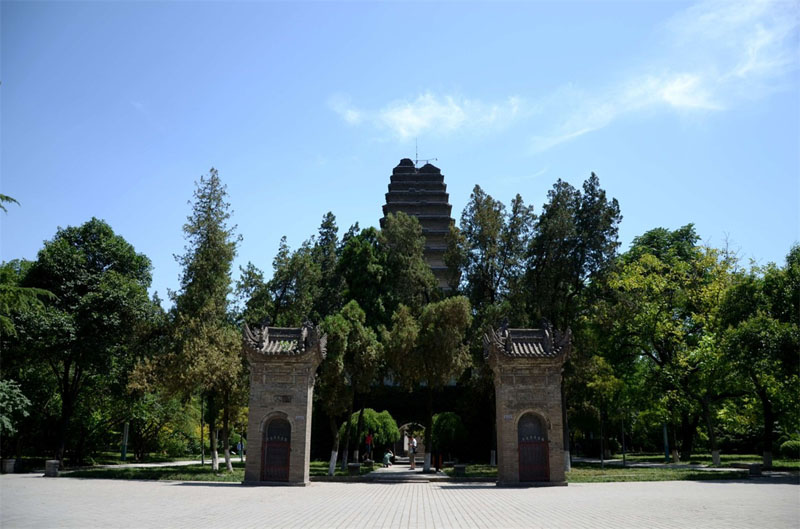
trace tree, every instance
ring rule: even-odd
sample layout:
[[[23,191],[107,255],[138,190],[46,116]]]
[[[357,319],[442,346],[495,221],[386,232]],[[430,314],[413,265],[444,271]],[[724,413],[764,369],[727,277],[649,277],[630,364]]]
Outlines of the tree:
[[[371,408],[364,408],[362,413],[354,413],[347,422],[342,424],[339,430],[339,436],[344,435],[346,425],[350,423],[350,437],[359,445],[364,442],[368,433],[372,433],[373,437],[373,446],[388,445],[393,443],[400,439],[401,435],[396,422],[388,411],[385,410],[380,413]],[[363,426],[360,436],[356,431],[356,425],[360,414]]]
[[[16,422],[19,416],[26,417],[29,415],[30,401],[22,392],[18,383],[12,380],[0,380],[0,435],[7,435],[16,433]]]
[[[660,393],[664,409],[679,422],[682,457],[689,458],[700,419],[709,418],[703,409],[726,397],[728,390],[721,383],[724,379],[713,374],[725,371],[722,358],[715,354],[718,304],[728,283],[730,261],[716,250],[697,245],[698,237],[691,224],[674,231],[657,228],[635,238],[630,250],[620,257],[617,267],[609,274],[607,283],[613,292],[610,299],[597,304],[601,326],[609,339],[603,347],[609,357],[625,363],[641,358],[651,362],[650,382]]]
[[[462,373],[470,365],[470,357],[465,338],[472,319],[468,300],[462,296],[455,296],[441,301],[428,304],[422,310],[419,318],[415,318],[408,307],[401,305],[392,317],[392,328],[383,332],[383,342],[388,362],[399,384],[409,390],[421,385],[427,387],[427,404],[425,428],[425,445],[430,447],[433,415],[433,392],[439,390]],[[425,470],[430,469],[430,452],[425,459]]]
[[[45,306],[44,302],[57,299],[50,291],[40,288],[20,286],[20,282],[26,275],[33,263],[25,260],[13,260],[0,266],[0,336],[16,336],[16,331],[13,321],[13,314],[18,313],[43,310]]]
[[[443,412],[433,416],[432,431],[432,449],[440,453],[446,453],[451,461],[453,452],[459,453],[459,449],[467,440],[467,431],[458,415],[452,412]]]
[[[206,400],[212,453],[212,470],[217,471],[219,467],[216,430],[217,412],[222,411],[223,443],[227,470],[232,471],[230,456],[230,416],[232,404],[242,385],[243,369],[241,338],[239,331],[232,325],[228,302],[231,285],[231,266],[241,237],[235,235],[236,226],[229,227],[227,223],[231,216],[230,205],[227,201],[227,192],[219,177],[217,170],[212,168],[207,178],[203,176],[196,185],[192,210],[183,229],[187,243],[184,254],[175,257],[183,268],[180,291],[174,295],[176,313],[173,334],[175,350],[164,357],[159,374],[161,383],[187,395],[198,389]]]
[[[320,270],[319,265],[314,258],[313,246],[311,241],[305,241],[297,251],[291,252],[285,236],[281,238],[279,250],[273,262],[273,276],[267,285],[272,303],[272,310],[271,319],[277,326],[300,326],[311,314],[315,300],[319,296]]]
[[[342,279],[337,270],[339,258],[340,246],[338,238],[338,230],[335,217],[332,212],[328,212],[323,218],[318,231],[318,235],[312,250],[313,261],[319,266],[319,288],[312,307],[311,320],[320,322],[329,315],[334,313],[341,308],[342,304],[341,294],[342,290]]]
[[[437,282],[430,267],[424,259],[425,240],[419,220],[402,212],[388,214],[379,237],[380,248],[385,256],[385,273],[382,277],[381,290],[385,298],[385,307],[388,316],[401,304],[411,307],[421,307],[432,299],[437,288]]]
[[[2,211],[7,213],[7,209],[4,204],[9,203],[20,204],[17,200],[12,197],[8,196],[9,195],[0,194],[0,209],[2,209]]]
[[[334,438],[331,462],[335,462],[335,454],[339,439],[335,418],[339,416],[342,404],[348,398],[349,409],[342,463],[342,468],[346,468],[350,443],[349,422],[354,410],[359,408],[359,417],[356,430],[360,436],[363,414],[363,406],[356,408],[361,394],[367,391],[377,375],[382,359],[383,350],[375,332],[366,325],[366,315],[354,299],[342,308],[340,312],[327,318],[322,326],[328,334],[328,354],[322,366],[322,393],[333,399],[325,404],[329,417]]]
[[[516,195],[511,204],[510,211],[506,212],[505,205],[489,196],[476,184],[461,217],[460,230],[452,230],[449,241],[450,245],[446,258],[451,267],[461,266],[462,289],[474,308],[495,304],[508,298],[518,291],[518,283],[524,271],[525,252],[528,245],[535,217],[532,207],[525,205],[520,195]],[[460,274],[451,273],[454,277]]]
[[[23,286],[47,290],[58,297],[42,310],[21,312],[17,318],[17,327],[20,332],[14,350],[25,357],[24,362],[39,362],[48,368],[56,381],[61,407],[58,425],[57,458],[63,459],[68,440],[72,418],[84,395],[84,391],[90,383],[96,391],[103,391],[107,380],[104,376],[115,371],[115,366],[128,362],[138,331],[137,327],[146,317],[151,304],[146,292],[150,282],[150,261],[119,236],[103,221],[94,218],[81,226],[59,229],[54,238],[46,243],[23,280]]]
[[[527,268],[527,290],[530,294],[529,307],[531,322],[546,318],[557,328],[571,327],[576,323],[582,301],[580,296],[591,282],[599,280],[612,264],[618,245],[618,227],[621,217],[616,199],[607,200],[605,191],[600,188],[598,177],[594,173],[583,183],[583,193],[559,179],[548,194],[548,200],[537,220],[529,249]]]
[[[790,252],[783,269],[772,265],[740,275],[734,285],[727,291],[722,306],[725,352],[732,359],[737,373],[744,379],[761,404],[763,427],[763,458],[765,466],[771,466],[776,424],[787,432],[797,431],[800,422],[795,399],[800,391],[800,360],[797,353],[800,348],[800,327],[797,317],[800,312],[800,246],[794,246]]]

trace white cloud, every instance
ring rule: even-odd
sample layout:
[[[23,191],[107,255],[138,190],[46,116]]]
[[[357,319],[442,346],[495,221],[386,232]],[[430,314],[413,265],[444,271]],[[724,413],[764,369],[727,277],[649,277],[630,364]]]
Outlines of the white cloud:
[[[381,108],[373,111],[358,109],[351,104],[349,100],[341,96],[332,97],[328,105],[346,121],[351,124],[368,122],[379,128],[387,130],[394,136],[404,139],[415,137],[422,134],[445,135],[460,132],[475,133],[488,129],[504,128],[523,114],[524,101],[517,97],[510,97],[500,102],[486,103],[476,99],[468,99],[460,96],[425,92],[409,100],[395,100]]]
[[[343,95],[337,94],[329,98],[328,105],[332,110],[338,114],[349,124],[354,125],[358,124],[362,121],[363,117],[362,113],[353,106],[349,98]]]
[[[798,37],[798,8],[794,2],[773,2],[748,0],[743,2],[717,1],[702,2],[680,13],[667,22],[668,39],[665,44],[666,54],[647,69],[660,73],[634,74],[627,81],[608,87],[601,96],[585,97],[573,94],[571,98],[562,101],[561,107],[578,109],[572,113],[558,118],[548,134],[532,137],[532,147],[535,152],[540,152],[606,126],[623,116],[640,110],[666,108],[681,111],[719,111],[736,105],[740,100],[757,98],[780,87],[782,78],[798,67],[796,42]]]
[[[642,67],[604,88],[593,86],[588,93],[568,83],[548,96],[536,99],[512,96],[500,101],[488,102],[456,95],[425,92],[411,99],[395,100],[378,109],[366,110],[353,105],[347,97],[335,96],[329,100],[329,106],[350,125],[367,124],[404,139],[424,134],[447,135],[501,130],[536,115],[536,126],[542,129],[531,137],[532,151],[540,152],[605,127],[625,116],[638,112],[716,112],[731,108],[743,101],[758,98],[784,87],[786,76],[798,67],[798,29],[800,14],[796,2],[772,2],[761,0],[725,1],[711,0],[699,3],[678,13],[664,24],[665,38],[658,51],[644,57]]]

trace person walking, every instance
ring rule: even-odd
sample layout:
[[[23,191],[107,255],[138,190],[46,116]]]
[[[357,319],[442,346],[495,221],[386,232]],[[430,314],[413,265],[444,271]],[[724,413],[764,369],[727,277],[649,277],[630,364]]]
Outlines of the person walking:
[[[417,441],[415,436],[411,435],[409,440],[410,462],[410,468],[415,470],[416,466]]]

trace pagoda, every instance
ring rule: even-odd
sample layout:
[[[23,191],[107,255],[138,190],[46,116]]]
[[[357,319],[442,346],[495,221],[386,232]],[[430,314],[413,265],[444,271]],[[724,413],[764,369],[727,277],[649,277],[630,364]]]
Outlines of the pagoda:
[[[447,270],[444,260],[444,255],[447,245],[446,239],[450,224],[454,221],[451,217],[451,206],[441,170],[428,162],[418,169],[411,159],[403,158],[393,170],[386,195],[386,203],[383,207],[384,217],[380,220],[383,228],[387,214],[401,211],[410,216],[416,217],[421,225],[425,241],[424,258],[433,271],[440,288],[448,289]]]

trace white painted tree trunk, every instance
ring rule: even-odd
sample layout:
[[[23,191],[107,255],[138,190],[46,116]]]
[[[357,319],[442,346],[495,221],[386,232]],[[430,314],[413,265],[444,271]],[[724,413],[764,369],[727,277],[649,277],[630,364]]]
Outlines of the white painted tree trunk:
[[[431,454],[430,452],[426,452],[424,456],[424,461],[423,472],[430,472],[431,468]]]
[[[332,450],[330,459],[328,472],[328,476],[334,476],[336,464],[338,453],[338,451],[333,451]]]

